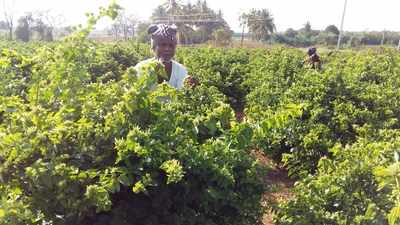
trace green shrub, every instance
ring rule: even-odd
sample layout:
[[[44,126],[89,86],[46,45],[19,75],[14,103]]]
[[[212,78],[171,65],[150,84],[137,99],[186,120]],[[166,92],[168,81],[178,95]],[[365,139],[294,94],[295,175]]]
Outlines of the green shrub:
[[[318,170],[315,176],[310,176],[298,183],[294,189],[295,194],[294,198],[279,205],[275,219],[277,224],[339,224],[388,224],[387,217],[391,208],[394,206],[394,201],[391,197],[390,193],[391,189],[380,187],[378,179],[375,175],[375,171],[380,167],[385,167],[390,165],[394,162],[393,155],[400,145],[398,131],[380,131],[378,137],[366,137],[359,140],[351,146],[342,146],[338,145],[330,150],[334,156],[334,160],[326,158],[322,158],[319,162],[318,166]]]
[[[157,65],[151,65],[143,69],[141,78],[137,80],[134,68],[128,68],[120,81],[93,82],[89,69],[90,58],[94,55],[91,44],[80,41],[78,46],[72,39],[58,45],[53,49],[44,49],[36,56],[27,98],[27,102],[18,96],[1,97],[0,154],[0,187],[2,203],[0,207],[1,224],[115,224],[259,224],[263,210],[261,203],[263,188],[260,181],[259,166],[250,152],[253,129],[250,124],[236,124],[231,108],[223,102],[224,97],[214,88],[209,88],[204,85],[178,92],[162,84],[154,92],[151,88],[156,81]]]

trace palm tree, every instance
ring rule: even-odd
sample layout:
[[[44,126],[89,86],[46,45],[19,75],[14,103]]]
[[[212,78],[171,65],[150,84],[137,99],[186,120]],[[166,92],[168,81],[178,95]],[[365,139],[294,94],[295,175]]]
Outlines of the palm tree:
[[[152,20],[156,21],[166,19],[168,18],[168,14],[166,10],[163,6],[162,7],[161,5],[154,9],[154,10],[151,17],[152,19]]]
[[[179,20],[180,16],[184,13],[183,10],[183,6],[179,0],[169,0],[168,2],[163,5],[165,7],[166,11],[169,16],[169,23],[178,25],[176,21],[177,20]]]
[[[258,41],[266,41],[270,39],[272,33],[274,33],[276,29],[272,15],[267,9],[253,9],[248,13],[246,13],[241,16],[242,23],[248,27],[249,31],[252,35],[253,39],[257,40]]]
[[[182,32],[186,30],[185,24],[179,21],[184,13],[183,10],[183,6],[180,2],[179,0],[168,0],[163,4],[159,6],[153,11],[152,18],[155,23],[160,23],[173,24],[177,26],[177,29],[178,43],[180,43],[184,42],[186,38],[184,33]]]
[[[183,44],[191,43],[195,39],[197,38],[197,34],[201,34],[201,41],[207,41],[210,37],[213,31],[219,28],[229,27],[222,17],[222,12],[218,13],[209,8],[206,0],[198,0],[196,4],[190,4],[185,5],[181,3],[181,0],[167,0],[165,3],[157,7],[153,12],[152,19],[154,23],[159,23],[176,24],[178,32],[177,35],[178,39],[178,43]]]

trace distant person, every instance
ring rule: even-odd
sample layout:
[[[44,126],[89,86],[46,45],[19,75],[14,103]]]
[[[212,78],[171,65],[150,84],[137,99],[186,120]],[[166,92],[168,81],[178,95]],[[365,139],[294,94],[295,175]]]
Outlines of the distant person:
[[[177,37],[176,39],[177,30],[176,26],[172,25],[159,24],[157,25],[152,25],[148,28],[148,32],[151,37],[151,47],[154,53],[154,57],[140,62],[135,66],[140,76],[140,68],[149,63],[156,61],[160,62],[161,65],[163,65],[166,73],[166,77],[158,77],[158,83],[167,82],[171,86],[177,89],[182,89],[185,83],[185,79],[188,78],[188,74],[187,70],[184,66],[177,62],[172,59],[175,55],[177,44]],[[187,84],[192,84],[192,78],[186,80]]]
[[[311,68],[321,70],[322,67],[320,58],[317,53],[317,49],[314,47],[310,48],[309,48],[307,52],[308,57],[306,61],[306,62]]]

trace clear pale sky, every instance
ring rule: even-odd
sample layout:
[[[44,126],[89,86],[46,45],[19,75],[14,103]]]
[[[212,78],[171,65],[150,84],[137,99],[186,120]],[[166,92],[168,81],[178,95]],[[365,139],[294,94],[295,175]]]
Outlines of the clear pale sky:
[[[275,19],[275,23],[278,31],[283,31],[289,28],[299,29],[309,20],[313,29],[323,29],[328,25],[333,24],[339,27],[344,4],[344,0],[242,0],[238,1],[232,0],[207,0],[209,6],[215,10],[220,9],[223,11],[224,17],[234,31],[240,31],[238,19],[241,12],[244,12],[252,8],[265,8],[269,9]],[[387,30],[400,31],[400,0],[348,0],[347,14],[345,20],[344,30],[349,31],[378,31]],[[97,8],[101,5],[106,6],[111,0],[4,0],[7,2],[13,2],[17,16],[27,11],[50,10],[55,14],[62,14],[65,18],[66,24],[79,24],[85,21],[84,12],[97,12]],[[140,19],[145,20],[150,16],[153,9],[157,6],[167,1],[165,0],[119,0],[118,3],[122,6],[130,13],[137,15]],[[0,18],[2,18],[3,4],[0,0]],[[182,3],[187,3],[187,0],[181,0]],[[197,0],[191,0],[193,4]]]

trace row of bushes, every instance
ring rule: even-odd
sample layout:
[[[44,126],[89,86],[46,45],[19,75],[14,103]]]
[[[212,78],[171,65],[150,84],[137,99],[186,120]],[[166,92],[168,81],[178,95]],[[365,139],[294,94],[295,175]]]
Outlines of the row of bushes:
[[[392,50],[335,53],[322,56],[325,63],[321,71],[312,70],[303,65],[304,54],[299,50],[279,48],[266,50],[191,48],[180,49],[177,58],[187,66],[191,74],[200,80],[201,85],[194,89],[186,88],[180,93],[163,85],[150,92],[158,72],[157,65],[150,65],[141,72],[146,75],[138,79],[132,66],[142,59],[150,56],[149,46],[126,43],[107,45],[83,40],[80,35],[58,43],[27,48],[10,47],[2,50],[0,58],[0,150],[0,217],[3,224],[252,224],[260,224],[263,211],[262,201],[263,188],[260,178],[265,173],[251,153],[256,147],[279,163],[282,159],[291,176],[299,180],[292,200],[275,206],[278,224],[376,224],[395,223],[399,201],[395,179],[398,174],[396,156],[399,113],[398,79],[400,55]],[[233,111],[246,113],[245,121],[237,123]]]

